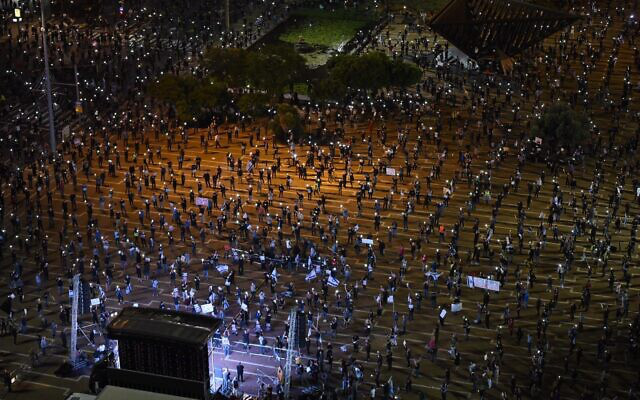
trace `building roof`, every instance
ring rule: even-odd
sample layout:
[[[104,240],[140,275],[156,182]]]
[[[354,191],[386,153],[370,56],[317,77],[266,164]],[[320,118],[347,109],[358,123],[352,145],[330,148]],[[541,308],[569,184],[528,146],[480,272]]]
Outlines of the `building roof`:
[[[151,308],[126,307],[110,323],[107,328],[108,336],[114,339],[129,337],[145,338],[197,345],[203,345],[223,323],[220,319],[198,314]]]
[[[511,57],[542,40],[548,36],[570,25],[580,17],[562,11],[536,5],[517,0],[451,0],[442,10],[433,17],[430,23],[431,28],[468,56],[474,59]]]
[[[192,400],[192,398],[170,395],[161,393],[151,392],[115,386],[107,385],[100,393],[95,400],[124,400],[122,399],[131,400]]]

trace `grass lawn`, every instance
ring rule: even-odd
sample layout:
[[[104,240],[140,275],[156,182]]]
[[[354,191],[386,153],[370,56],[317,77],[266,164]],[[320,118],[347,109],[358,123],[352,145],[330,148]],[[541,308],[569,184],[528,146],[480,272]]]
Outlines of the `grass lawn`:
[[[311,45],[316,45],[330,48],[334,48],[340,44],[349,40],[361,29],[365,27],[374,17],[348,10],[333,11],[316,9],[309,9],[298,12],[294,17],[297,21],[291,25],[292,26],[279,36],[279,40],[289,43],[298,43],[301,39]]]

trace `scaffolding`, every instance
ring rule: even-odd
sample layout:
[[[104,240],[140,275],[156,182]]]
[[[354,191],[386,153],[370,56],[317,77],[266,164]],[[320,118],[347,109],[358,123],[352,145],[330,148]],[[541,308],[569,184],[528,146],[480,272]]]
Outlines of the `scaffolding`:
[[[78,320],[79,311],[82,315],[80,308],[80,301],[83,301],[83,309],[85,305],[85,300],[83,300],[84,293],[83,292],[84,288],[81,282],[81,274],[76,274],[73,278],[73,288],[71,294],[70,292],[72,302],[71,313],[70,343],[69,356],[69,360],[74,369],[80,369],[87,365],[86,357],[79,356],[78,345],[78,334],[80,333],[87,341],[91,345],[90,339],[84,331],[83,328],[93,328],[94,324],[85,325],[84,327],[80,326]]]
[[[289,315],[288,350],[287,348],[286,361],[284,371],[284,379],[285,379],[283,391],[284,391],[284,398],[289,400],[290,396],[291,376],[292,365],[294,358],[294,356],[297,351],[297,310],[294,308],[292,308]]]
[[[71,319],[70,346],[70,362],[75,369],[77,362],[78,355],[77,348],[78,319],[78,309],[80,293],[80,274],[76,274],[73,278],[72,300]]]

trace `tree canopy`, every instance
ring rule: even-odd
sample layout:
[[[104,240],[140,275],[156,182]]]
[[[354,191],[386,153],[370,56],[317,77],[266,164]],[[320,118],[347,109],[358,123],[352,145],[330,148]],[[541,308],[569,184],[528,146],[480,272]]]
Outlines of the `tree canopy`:
[[[393,60],[381,52],[373,52],[360,55],[340,55],[331,59],[327,65],[328,75],[326,82],[315,82],[316,95],[323,97],[333,96],[337,98],[341,97],[348,88],[367,91],[376,92],[383,88],[397,87],[405,88],[418,82],[422,75],[419,67],[398,59]]]
[[[250,116],[263,116],[268,107],[280,103],[284,92],[294,93],[294,84],[307,83],[312,87],[312,98],[323,100],[338,100],[344,98],[350,90],[362,90],[375,93],[381,89],[394,87],[405,88],[418,82],[421,77],[421,70],[413,64],[398,59],[393,60],[379,51],[360,55],[340,55],[331,59],[325,72],[314,71],[314,77],[302,58],[291,45],[270,45],[254,50],[212,47],[205,53],[204,64],[207,77],[165,75],[151,86],[150,94],[160,100],[172,104],[180,121],[191,123],[206,118],[216,111],[234,110]],[[283,110],[281,114],[292,120],[293,110]],[[283,133],[295,129],[285,127],[280,123]]]
[[[276,114],[274,118],[270,123],[270,127],[274,133],[278,141],[282,142],[286,142],[292,137],[295,142],[298,142],[300,138],[304,135],[304,125],[300,113],[296,107],[288,104],[278,104]]]
[[[244,88],[248,86],[252,89],[262,91],[274,98],[280,96],[284,90],[305,79],[307,72],[307,68],[304,60],[291,46],[281,45],[271,45],[255,50],[220,48],[210,48],[205,55],[205,65],[210,76],[217,80],[225,82],[232,88]]]
[[[540,118],[533,123],[532,130],[532,136],[543,138],[543,145],[550,149],[558,148],[556,149],[564,148],[567,150],[572,150],[581,145],[589,138],[589,122],[587,116],[583,113],[573,110],[568,104],[560,103],[553,105],[544,111]]]
[[[150,87],[150,94],[157,99],[168,102],[175,108],[177,118],[182,122],[193,123],[211,114],[216,109],[222,109],[226,107],[230,99],[227,86],[223,83],[208,79],[198,79],[192,76],[185,76],[165,75]]]

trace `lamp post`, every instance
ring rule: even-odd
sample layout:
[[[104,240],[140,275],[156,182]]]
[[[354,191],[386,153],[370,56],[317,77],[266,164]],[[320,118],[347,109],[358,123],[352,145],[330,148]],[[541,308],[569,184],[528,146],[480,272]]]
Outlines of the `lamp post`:
[[[52,156],[55,157],[56,151],[56,139],[55,132],[53,108],[51,88],[51,83],[49,66],[48,47],[45,23],[44,2],[45,0],[40,0],[41,14],[41,25],[44,59],[46,92],[49,124],[49,129],[50,151]]]
[[[230,23],[230,0],[225,0],[225,21],[226,31],[229,32],[231,28]]]

